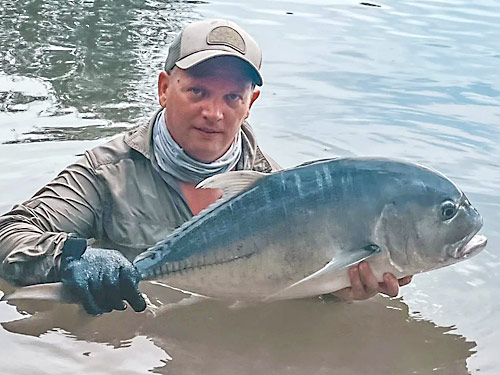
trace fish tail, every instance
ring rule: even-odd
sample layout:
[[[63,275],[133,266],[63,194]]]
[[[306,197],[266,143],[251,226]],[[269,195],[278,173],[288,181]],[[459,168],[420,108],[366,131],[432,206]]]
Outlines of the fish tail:
[[[76,303],[75,298],[66,290],[61,282],[38,284],[19,288],[13,292],[2,297],[0,301],[7,301],[7,302],[19,300],[32,300],[53,301],[67,303]]]

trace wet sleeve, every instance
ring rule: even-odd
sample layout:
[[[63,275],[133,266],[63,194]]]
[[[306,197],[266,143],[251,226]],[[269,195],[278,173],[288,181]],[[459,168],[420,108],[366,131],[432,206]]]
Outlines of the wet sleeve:
[[[92,165],[91,155],[87,152],[84,157],[61,172],[56,178],[41,189],[29,200],[21,204],[14,206],[12,210],[0,217],[0,277],[15,285],[26,285],[59,280],[59,262],[61,251],[68,236],[72,234],[85,238],[97,237],[98,225],[102,200],[102,190],[98,176]]]

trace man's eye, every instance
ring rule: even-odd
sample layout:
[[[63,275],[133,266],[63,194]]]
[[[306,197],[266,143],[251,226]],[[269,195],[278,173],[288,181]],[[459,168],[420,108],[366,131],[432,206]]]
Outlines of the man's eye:
[[[227,97],[230,101],[235,101],[239,99],[240,97],[240,95],[236,94],[228,94]]]
[[[188,90],[189,91],[195,95],[200,95],[202,92],[201,88],[193,87]]]

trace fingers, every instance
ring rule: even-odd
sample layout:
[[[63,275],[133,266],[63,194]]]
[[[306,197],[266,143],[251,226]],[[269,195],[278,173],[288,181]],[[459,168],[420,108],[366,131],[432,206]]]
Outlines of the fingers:
[[[355,300],[363,300],[367,299],[376,295],[378,290],[379,284],[372,272],[369,264],[365,262],[361,262],[358,266],[352,266],[349,270],[349,276],[351,284],[351,288],[345,290],[342,294],[343,299]]]
[[[351,284],[350,293],[349,299],[357,299],[365,293],[365,289],[359,275],[359,271],[358,266],[354,266],[349,269],[349,276]]]
[[[146,307],[146,303],[140,292],[134,279],[130,277],[122,277],[115,280],[105,279],[99,288],[95,288],[89,287],[77,290],[77,293],[84,308],[89,314],[96,316],[116,310],[124,311],[127,306],[123,300],[127,301],[136,312],[144,311]]]
[[[395,297],[398,295],[399,291],[399,286],[398,281],[394,275],[390,273],[386,273],[382,276],[384,281],[379,284],[379,288],[378,291],[391,297]]]
[[[413,276],[408,276],[404,277],[398,280],[399,286],[404,286],[408,284],[412,281]]]
[[[92,278],[76,283],[69,285],[73,294],[77,297],[87,313],[91,315],[96,316],[116,310],[125,310],[127,306],[123,300],[127,300],[136,311],[142,311],[146,308],[146,303],[137,288],[134,279],[126,275],[123,280],[118,272],[114,274],[103,275],[102,279],[98,278]]]
[[[399,287],[404,286],[410,283],[412,279],[412,276],[407,276],[402,278],[398,280],[392,273],[387,273],[383,275],[384,281],[380,283],[379,292],[387,295],[391,297],[396,297],[399,293]]]
[[[95,300],[97,304],[103,312],[110,312],[113,310],[125,310],[127,306],[124,301],[127,301],[136,312],[143,311],[146,307],[146,303],[137,286],[138,275],[135,268],[125,266],[113,272],[106,273],[100,281],[96,283],[98,287],[94,289],[90,288],[93,293]]]
[[[94,316],[100,316],[104,311],[100,308],[90,290],[88,284],[84,286],[79,286],[71,287],[73,293],[78,299],[84,308],[87,313]]]
[[[370,265],[366,262],[361,262],[359,265],[359,270],[360,278],[365,288],[366,298],[370,298],[378,293],[379,283],[377,279],[373,273]]]
[[[383,281],[380,283],[373,273],[370,264],[367,262],[361,262],[360,264],[349,268],[348,273],[351,284],[351,288],[346,288],[332,293],[343,300],[364,300],[372,297],[379,293],[387,295],[391,297],[396,297],[399,292],[399,287],[409,284],[412,280],[412,276],[404,277],[398,280],[392,273],[385,273],[383,276]]]
[[[383,281],[379,282],[375,276],[368,262],[361,262],[358,266],[352,266],[349,270],[349,276],[351,284],[351,288],[342,291],[341,296],[344,299],[359,300],[364,300],[372,297],[379,293],[387,295],[391,297],[396,297],[399,292],[399,287],[406,285],[411,282],[412,276],[405,277],[398,280],[392,273],[387,273],[383,275]],[[335,293],[338,297],[340,291]]]
[[[134,268],[130,267],[121,270],[120,276],[120,294],[122,298],[128,302],[135,312],[140,312],[146,310],[146,302],[138,288],[138,282],[139,278],[137,272]]]
[[[107,308],[107,312],[114,310],[125,310],[127,306],[122,299],[120,291],[120,281],[117,273],[115,273],[111,276],[107,276],[104,282],[105,288],[103,288],[103,293],[100,294],[104,299],[99,301],[102,306]]]

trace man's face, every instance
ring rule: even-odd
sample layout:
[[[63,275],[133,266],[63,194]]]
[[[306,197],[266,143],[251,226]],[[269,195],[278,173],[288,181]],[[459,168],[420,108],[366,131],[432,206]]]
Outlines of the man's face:
[[[162,72],[159,78],[159,100],[162,107],[166,108],[166,120],[169,131],[175,141],[192,157],[203,162],[211,162],[219,158],[228,150],[244,120],[249,114],[250,107],[259,95],[259,91],[253,91],[252,83],[245,70],[242,62],[234,58],[216,57],[199,64],[195,67],[186,71],[176,68],[169,74]]]

